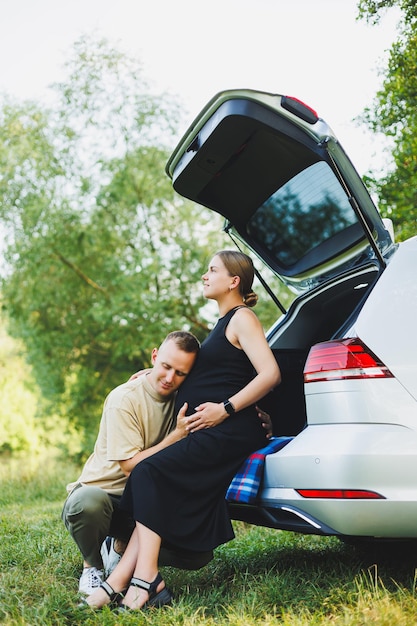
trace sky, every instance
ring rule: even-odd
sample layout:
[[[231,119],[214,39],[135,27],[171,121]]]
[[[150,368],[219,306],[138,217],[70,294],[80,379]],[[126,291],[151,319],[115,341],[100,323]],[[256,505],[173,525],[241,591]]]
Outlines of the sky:
[[[181,134],[210,98],[221,90],[235,88],[248,88],[294,96],[310,105],[331,126],[361,175],[383,162],[381,155],[382,142],[353,121],[372,101],[382,80],[377,69],[385,67],[389,48],[396,37],[396,26],[399,15],[392,8],[376,27],[356,20],[358,0],[211,0],[207,2],[195,0],[0,0],[0,90],[17,98],[43,100],[50,84],[65,78],[63,65],[74,43],[81,35],[92,34],[106,37],[118,47],[141,60],[145,74],[156,90],[176,95],[188,113],[189,120]]]

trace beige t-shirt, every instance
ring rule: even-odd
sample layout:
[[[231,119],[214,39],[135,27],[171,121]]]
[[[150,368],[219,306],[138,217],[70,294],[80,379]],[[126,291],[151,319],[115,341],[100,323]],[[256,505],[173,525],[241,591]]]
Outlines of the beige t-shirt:
[[[121,469],[118,461],[126,460],[132,457],[138,452],[157,444],[171,431],[174,425],[174,406],[175,394],[168,397],[162,396],[155,391],[147,379],[145,374],[132,381],[129,381],[112,390],[105,400],[99,431],[93,452],[87,461],[78,480],[66,486],[69,493],[78,483],[99,487],[107,492],[116,495],[121,495],[125,486],[127,478]]]

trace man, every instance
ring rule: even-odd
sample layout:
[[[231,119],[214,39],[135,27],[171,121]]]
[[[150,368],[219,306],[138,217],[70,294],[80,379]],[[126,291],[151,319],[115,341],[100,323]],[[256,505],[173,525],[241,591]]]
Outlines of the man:
[[[78,547],[84,559],[84,568],[79,583],[79,591],[89,596],[103,581],[103,556],[113,561],[113,567],[120,556],[115,551],[116,544],[102,541],[108,536],[115,537],[126,543],[135,525],[119,507],[119,502],[129,474],[138,462],[187,435],[184,409],[180,410],[176,424],[173,412],[176,391],[192,368],[199,349],[199,342],[190,332],[176,331],[169,334],[158,349],[154,348],[152,352],[152,368],[147,374],[130,380],[111,391],[105,401],[99,431],[92,455],[88,459],[77,481],[66,486],[69,494],[63,508],[62,519]]]
[[[68,496],[62,511],[62,519],[83,556],[83,570],[79,583],[79,593],[90,595],[117,564],[134,528],[134,521],[119,509],[119,502],[129,474],[138,462],[188,435],[185,407],[180,410],[176,421],[174,414],[175,393],[193,367],[199,348],[199,342],[190,332],[174,331],[168,335],[159,348],[152,351],[152,368],[143,375],[134,374],[130,380],[113,389],[105,400],[99,431],[92,455],[88,459],[77,481],[67,486]],[[212,553],[178,553],[166,545],[161,550],[161,564],[196,570],[207,563],[212,557]],[[259,414],[269,435],[272,430],[269,416],[259,410]]]

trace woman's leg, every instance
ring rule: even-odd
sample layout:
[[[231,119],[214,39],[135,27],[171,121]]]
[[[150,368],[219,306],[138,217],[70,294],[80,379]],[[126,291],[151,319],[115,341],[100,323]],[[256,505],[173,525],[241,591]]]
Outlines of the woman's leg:
[[[134,569],[133,577],[152,583],[158,575],[158,561],[161,544],[161,537],[145,526],[137,522],[136,525],[136,535],[139,547],[138,556]],[[148,601],[149,595],[147,591],[138,587],[130,586],[123,601],[124,605],[132,609],[139,609]],[[157,594],[165,588],[165,583],[162,579],[156,589]]]
[[[136,528],[132,534],[123,556],[115,568],[106,581],[115,592],[121,592],[127,588],[132,577],[137,561],[139,550],[138,534]],[[86,599],[87,604],[96,608],[100,608],[110,602],[110,597],[101,587]]]

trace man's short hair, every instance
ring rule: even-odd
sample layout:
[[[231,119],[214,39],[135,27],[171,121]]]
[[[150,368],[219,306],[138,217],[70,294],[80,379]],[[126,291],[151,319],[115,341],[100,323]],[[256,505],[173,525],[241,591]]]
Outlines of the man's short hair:
[[[200,347],[200,343],[196,337],[191,333],[187,331],[173,331],[167,335],[162,345],[169,341],[174,341],[178,348],[183,351],[189,353],[197,353]]]

